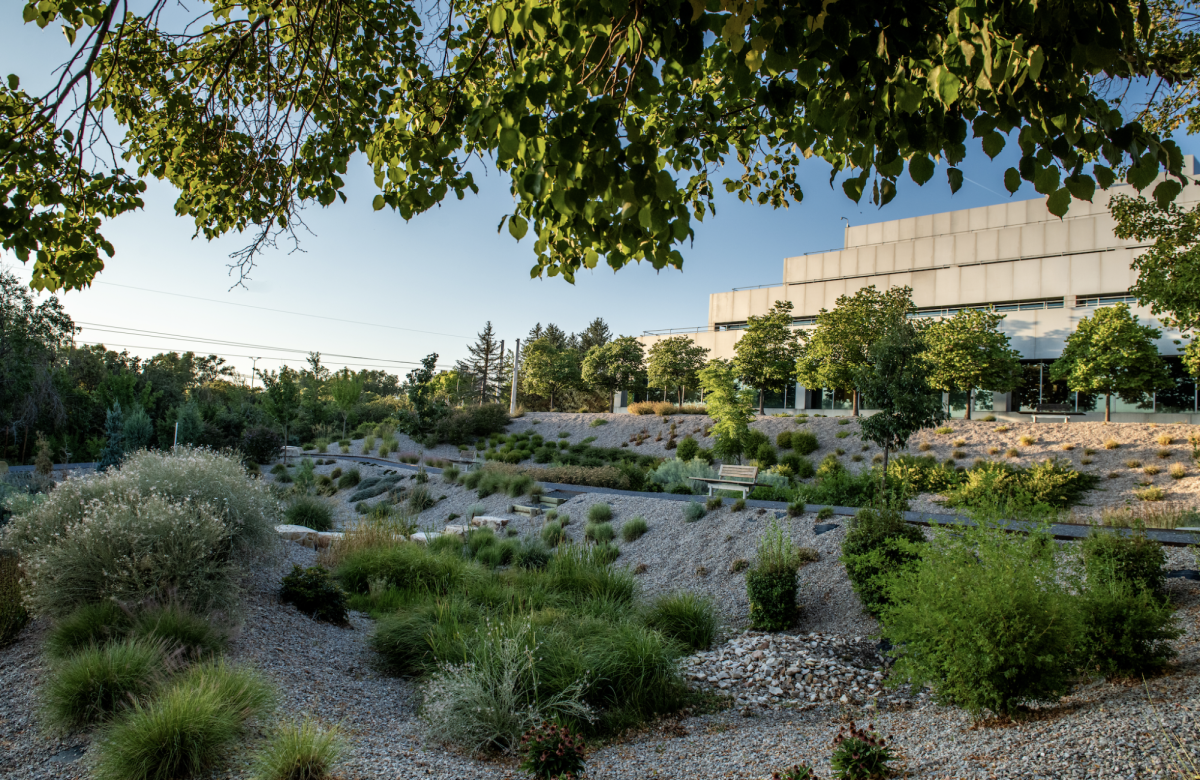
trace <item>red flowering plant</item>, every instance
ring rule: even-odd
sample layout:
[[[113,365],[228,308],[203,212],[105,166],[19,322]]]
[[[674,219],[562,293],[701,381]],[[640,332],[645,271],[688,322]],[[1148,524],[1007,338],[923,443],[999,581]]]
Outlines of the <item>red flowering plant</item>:
[[[523,757],[521,768],[540,780],[573,780],[582,776],[584,763],[583,741],[581,736],[572,733],[568,727],[544,721],[540,726],[535,727],[523,736],[521,742]]]

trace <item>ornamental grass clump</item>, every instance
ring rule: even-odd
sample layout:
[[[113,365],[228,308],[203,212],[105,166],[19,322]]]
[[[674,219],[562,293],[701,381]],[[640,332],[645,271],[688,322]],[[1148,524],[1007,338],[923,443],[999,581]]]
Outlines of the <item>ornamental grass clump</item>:
[[[684,505],[683,515],[686,522],[695,522],[703,518],[707,511],[705,505],[695,501],[689,501]]]
[[[893,603],[881,610],[881,635],[891,643],[896,661],[890,680],[893,685],[931,686],[938,701],[960,706],[977,719],[987,710],[1007,718],[1021,705],[1038,702],[1053,703],[1069,690],[1075,678],[1084,625],[1074,592],[1057,575],[1053,541],[1042,531],[1019,536],[985,524],[935,530],[934,540],[925,545],[914,566],[904,568],[887,581],[887,596]]]
[[[320,497],[304,494],[300,494],[293,497],[289,502],[284,512],[284,517],[287,523],[304,527],[321,532],[332,530],[333,525],[333,510],[329,503]]]
[[[621,537],[626,542],[632,542],[637,540],[647,532],[648,528],[647,522],[642,516],[636,516],[622,523],[621,530]]]
[[[645,611],[644,621],[647,625],[695,652],[708,649],[716,635],[718,625],[715,608],[711,597],[699,595],[689,590],[660,595]]]
[[[331,777],[333,768],[346,750],[339,727],[324,728],[311,719],[305,719],[298,723],[286,723],[279,726],[269,738],[266,745],[259,751],[254,761],[254,780],[325,780]]]
[[[97,756],[94,772],[95,780],[166,780],[200,775],[219,761],[247,731],[249,725],[273,704],[273,690],[259,675],[248,669],[215,663],[193,667],[168,687],[146,702],[134,701],[125,713],[104,730],[91,749]]]
[[[794,625],[798,616],[796,573],[800,565],[791,539],[790,526],[786,531],[773,518],[759,542],[757,557],[753,566],[746,574],[747,593],[750,604],[750,620],[755,629],[770,631],[782,631]]]
[[[600,544],[611,542],[615,537],[615,532],[611,524],[607,522],[597,523],[589,522],[585,527],[585,538],[590,541]]]
[[[53,665],[42,693],[42,708],[45,721],[56,728],[68,730],[89,726],[105,720],[153,691],[166,671],[166,656],[164,643],[139,640],[126,640],[101,646],[95,645],[85,647]]]

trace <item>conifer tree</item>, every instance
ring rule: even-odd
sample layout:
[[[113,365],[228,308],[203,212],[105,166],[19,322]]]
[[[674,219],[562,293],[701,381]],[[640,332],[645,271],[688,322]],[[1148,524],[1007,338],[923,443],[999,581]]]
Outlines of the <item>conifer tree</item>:
[[[457,363],[456,368],[464,377],[470,377],[480,406],[496,396],[495,378],[502,364],[502,356],[500,352],[500,342],[496,337],[492,323],[487,321],[483,330],[478,333],[476,342],[468,347],[468,358]]]
[[[100,459],[97,465],[97,471],[102,472],[119,466],[124,454],[124,420],[119,401],[114,401],[112,408],[106,414],[105,434],[106,440]]]

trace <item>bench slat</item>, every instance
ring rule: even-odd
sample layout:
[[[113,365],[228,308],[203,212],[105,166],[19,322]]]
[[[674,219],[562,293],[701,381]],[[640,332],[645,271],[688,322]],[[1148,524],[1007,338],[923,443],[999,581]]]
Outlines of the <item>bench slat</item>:
[[[759,468],[752,466],[744,466],[722,465],[719,470],[719,476],[752,479],[756,479]]]

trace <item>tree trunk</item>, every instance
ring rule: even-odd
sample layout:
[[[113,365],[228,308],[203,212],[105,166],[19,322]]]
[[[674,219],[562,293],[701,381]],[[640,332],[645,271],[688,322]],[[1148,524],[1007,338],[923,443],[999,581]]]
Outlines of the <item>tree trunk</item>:
[[[859,416],[859,393],[855,388],[852,392],[852,416],[857,417]]]
[[[973,388],[967,388],[967,394],[965,418],[967,420],[972,420],[972,396]]]
[[[490,354],[490,343],[488,344],[488,350],[485,354],[482,381],[481,386],[480,407],[485,403],[486,396]]]
[[[759,390],[759,412],[760,416],[765,415],[764,408],[764,398],[765,394],[763,389],[761,387]]]
[[[662,401],[665,402],[666,400],[666,390],[664,386],[662,393]]]
[[[880,495],[881,507],[882,509],[882,502],[886,494],[886,477],[889,458],[889,448],[885,445],[883,455],[883,466],[881,478],[881,490]]]
[[[615,413],[616,405],[616,394],[617,390],[613,389],[610,393],[611,398],[610,407],[611,413]]]
[[[681,386],[678,390],[678,404],[681,408],[683,404],[686,388]]]
[[[549,412],[554,412],[554,394],[552,391],[549,396],[550,406]]]
[[[1106,392],[1105,397],[1105,421],[1106,423],[1110,422],[1110,402],[1111,394]]]

